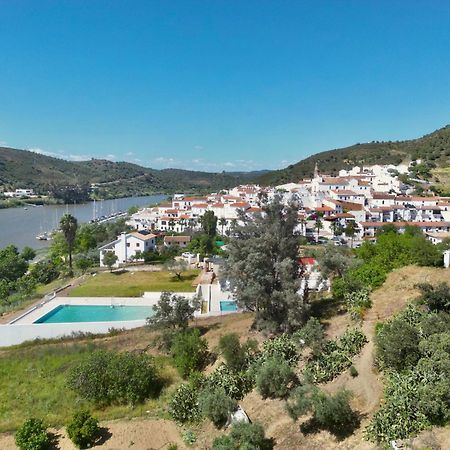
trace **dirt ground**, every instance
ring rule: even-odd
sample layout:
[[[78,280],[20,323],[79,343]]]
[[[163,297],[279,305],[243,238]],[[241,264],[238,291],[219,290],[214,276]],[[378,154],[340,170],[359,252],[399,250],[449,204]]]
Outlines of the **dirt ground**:
[[[343,450],[358,449],[364,450],[377,449],[375,445],[364,440],[364,430],[374,412],[378,407],[382,398],[382,375],[378,373],[373,364],[373,341],[375,324],[391,316],[402,309],[412,299],[418,296],[419,292],[413,285],[424,282],[437,283],[443,281],[450,282],[450,270],[413,267],[407,267],[392,272],[383,286],[372,294],[373,307],[364,315],[363,330],[369,341],[354,362],[359,375],[353,379],[347,371],[322,388],[334,393],[338,388],[344,387],[355,393],[351,404],[359,413],[361,420],[359,428],[350,436],[340,440],[326,431],[306,433],[301,431],[299,426],[309,418],[303,418],[296,422],[290,419],[281,400],[263,400],[257,392],[253,391],[242,400],[241,405],[252,420],[263,424],[267,436],[275,440],[275,450],[306,449],[316,450],[339,449]],[[151,419],[135,419],[100,423],[105,429],[105,439],[97,448],[113,450],[132,448],[136,450],[167,449],[170,443],[176,443],[179,449],[185,449],[181,436],[182,429],[170,421]],[[225,333],[237,332],[243,339],[251,338],[261,341],[263,337],[250,329],[253,318],[251,314],[237,314],[197,321],[195,325],[203,327],[211,350],[217,346],[220,336]],[[429,448],[434,450],[450,448],[450,427],[432,429],[405,443],[402,448],[414,450]],[[123,350],[141,348],[149,341],[148,331],[134,330],[115,336],[104,338],[109,347]],[[210,423],[205,421],[195,431],[198,441],[190,448],[209,449],[215,436],[221,434]],[[350,321],[346,314],[334,315],[327,322],[327,334],[331,337],[336,337],[343,333]],[[56,430],[59,440],[59,448],[63,450],[76,449],[62,430]],[[15,449],[12,435],[0,435],[0,449],[4,450]]]

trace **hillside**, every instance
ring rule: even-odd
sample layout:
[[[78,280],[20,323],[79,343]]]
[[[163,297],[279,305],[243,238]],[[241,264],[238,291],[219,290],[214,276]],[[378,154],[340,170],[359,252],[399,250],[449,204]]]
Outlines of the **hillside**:
[[[373,142],[353,145],[353,146],[320,152],[284,169],[269,172],[256,179],[259,183],[265,185],[274,185],[297,181],[302,178],[312,176],[316,162],[322,173],[335,174],[341,169],[347,169],[357,165],[390,164],[398,164],[402,162],[418,159],[422,159],[432,168],[450,167],[450,125],[447,126],[417,139],[401,141]]]
[[[190,192],[210,192],[234,186],[253,177],[252,173],[213,173],[174,169],[157,170],[126,162],[114,162],[106,160],[94,159],[87,161],[75,162],[43,155],[29,151],[0,147],[0,188],[7,190],[23,187],[32,188],[39,192],[45,193],[56,186],[85,186],[95,183],[99,185],[99,194],[103,197],[115,197],[120,196],[149,194],[157,192],[172,193],[177,191]]]

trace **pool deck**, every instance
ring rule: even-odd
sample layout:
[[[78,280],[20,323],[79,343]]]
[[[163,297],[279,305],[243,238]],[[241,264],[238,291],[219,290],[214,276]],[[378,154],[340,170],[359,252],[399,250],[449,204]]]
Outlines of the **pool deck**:
[[[59,306],[64,305],[75,305],[86,306],[91,305],[114,306],[152,306],[158,303],[161,292],[146,292],[143,297],[60,297],[56,296],[44,298],[42,302],[36,304],[25,312],[8,323],[0,326],[0,347],[6,347],[37,339],[49,339],[72,335],[78,333],[90,333],[97,334],[106,333],[112,329],[129,329],[141,327],[146,324],[146,319],[102,322],[41,323],[34,323],[40,318]],[[221,291],[219,284],[210,284],[208,285],[199,285],[197,292],[207,303],[208,307],[207,312],[203,313],[199,311],[194,314],[199,318],[226,315],[235,313],[240,311],[220,311],[220,300],[232,300],[231,294]],[[176,293],[187,298],[191,298],[197,293]]]

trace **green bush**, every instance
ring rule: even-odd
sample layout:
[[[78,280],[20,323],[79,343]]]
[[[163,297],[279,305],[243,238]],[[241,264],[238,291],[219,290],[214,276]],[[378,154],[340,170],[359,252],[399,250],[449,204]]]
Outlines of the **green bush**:
[[[252,376],[249,372],[234,372],[226,364],[220,364],[208,377],[205,384],[210,388],[219,387],[223,388],[228,396],[236,400],[240,400],[254,388],[254,380]]]
[[[392,368],[396,370],[401,370],[413,367],[417,362],[420,356],[419,351],[419,342],[420,338],[418,329],[414,326],[409,324],[402,317],[398,317],[382,325],[379,329],[375,337],[376,355],[378,363],[384,368]]]
[[[344,294],[344,299],[346,306],[348,312],[353,320],[361,320],[364,313],[366,309],[370,308],[372,304],[370,297],[370,290],[367,288],[363,288],[356,291],[351,292]]]
[[[198,397],[199,393],[197,387],[192,384],[181,384],[173,395],[169,403],[169,413],[175,421],[180,423],[193,422],[197,421],[201,416],[199,406]]]
[[[353,366],[350,366],[350,374],[353,378],[357,377],[359,373],[358,372],[358,371],[355,366],[351,365]]]
[[[205,366],[208,353],[208,349],[206,340],[200,337],[200,333],[198,329],[193,329],[180,332],[175,335],[171,348],[171,352],[175,362],[175,364],[181,376],[187,378],[192,372],[200,370]]]
[[[42,420],[34,418],[30,418],[24,422],[24,423],[17,431],[15,437],[15,443],[20,450],[43,450],[49,447],[50,443],[50,439]]]
[[[145,354],[127,353],[118,353],[107,351],[96,351],[85,360],[71,370],[68,377],[68,385],[83,398],[102,405],[111,404],[139,404],[148,398],[158,396],[161,386],[161,380],[154,365],[152,358]]]
[[[264,343],[263,355],[263,359],[265,360],[276,357],[284,360],[291,365],[295,365],[299,358],[296,345],[294,340],[289,334],[283,334],[279,336],[272,339],[266,340]]]
[[[301,416],[306,414],[312,412],[314,422],[333,433],[340,434],[352,427],[356,421],[356,416],[349,403],[352,395],[351,391],[340,390],[334,395],[327,394],[314,385],[304,385],[296,388],[292,393],[287,404],[287,409],[292,418],[296,420]]]
[[[256,375],[256,385],[260,394],[264,398],[285,398],[290,389],[296,380],[295,374],[288,363],[286,361],[279,358],[271,358],[264,362],[259,369]]]
[[[76,446],[82,449],[91,447],[95,442],[99,435],[100,429],[98,425],[98,420],[91,416],[90,411],[83,410],[75,413],[71,421],[67,426],[67,432],[69,437]]]
[[[317,318],[311,317],[303,327],[298,331],[294,335],[301,345],[305,345],[311,348],[314,354],[319,354],[323,347],[325,340],[325,334],[323,326]]]
[[[318,383],[330,381],[340,374],[346,369],[351,366],[352,362],[351,358],[359,354],[362,348],[367,341],[365,336],[359,329],[348,329],[339,339],[326,342],[321,353],[313,356],[313,358],[307,362],[304,372],[305,377],[314,383]]]
[[[211,389],[205,389],[200,393],[199,400],[199,407],[202,414],[211,420],[218,429],[224,426],[229,416],[237,407],[237,402],[228,396],[222,386]]]
[[[416,286],[421,290],[422,294],[420,301],[428,307],[432,311],[439,311],[450,312],[450,289],[449,285],[445,283],[441,283],[437,286],[433,286],[427,283],[423,283]]]
[[[236,423],[231,428],[229,435],[225,435],[218,437],[214,440],[212,450],[269,450],[273,448],[273,442],[265,437],[264,428],[258,423]]]
[[[257,348],[257,342],[253,340],[248,340],[245,344],[240,344],[239,337],[235,332],[221,336],[219,343],[219,348],[229,368],[235,371],[241,371],[246,369],[250,360],[255,353]]]

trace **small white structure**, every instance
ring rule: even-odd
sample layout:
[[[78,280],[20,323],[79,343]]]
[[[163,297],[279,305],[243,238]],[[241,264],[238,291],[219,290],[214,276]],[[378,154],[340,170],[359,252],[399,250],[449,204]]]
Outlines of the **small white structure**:
[[[29,197],[34,196],[34,192],[33,189],[21,188],[23,189],[16,189],[15,191],[5,192],[4,191],[4,196],[14,198]]]
[[[449,268],[450,266],[450,250],[446,250],[445,252],[444,250],[444,266],[445,268]]]
[[[136,231],[129,233],[122,233],[116,240],[101,247],[100,248],[100,267],[105,267],[103,260],[104,255],[108,252],[112,252],[118,257],[114,267],[119,267],[119,265],[130,261],[141,253],[148,251],[155,251],[156,247],[156,235],[146,231]]]

